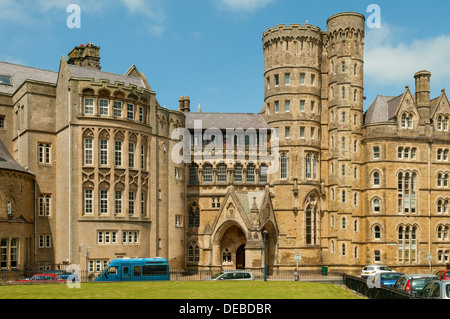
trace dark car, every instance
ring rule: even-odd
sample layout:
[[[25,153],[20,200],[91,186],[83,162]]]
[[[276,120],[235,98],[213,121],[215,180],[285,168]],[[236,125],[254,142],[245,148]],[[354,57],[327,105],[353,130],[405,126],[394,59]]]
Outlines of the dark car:
[[[399,290],[407,292],[411,294],[419,294],[427,283],[434,280],[438,280],[438,276],[431,274],[416,274],[412,275],[404,275],[400,276],[396,282],[392,287]]]

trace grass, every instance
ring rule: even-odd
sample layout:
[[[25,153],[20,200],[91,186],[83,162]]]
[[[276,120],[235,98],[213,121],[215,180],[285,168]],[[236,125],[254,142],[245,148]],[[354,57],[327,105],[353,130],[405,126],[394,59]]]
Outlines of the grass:
[[[343,287],[338,285],[306,282],[266,282],[262,281],[240,282],[215,282],[203,281],[199,282],[185,281],[178,282],[173,281],[169,282],[95,283],[82,283],[80,288],[70,288],[65,284],[52,284],[0,286],[0,299],[361,299]]]

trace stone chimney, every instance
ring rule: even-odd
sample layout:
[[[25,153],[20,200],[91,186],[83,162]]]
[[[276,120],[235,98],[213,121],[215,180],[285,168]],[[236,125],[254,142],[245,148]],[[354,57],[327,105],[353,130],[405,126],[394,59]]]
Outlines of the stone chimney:
[[[190,101],[189,96],[181,96],[179,100],[179,107],[178,111],[185,112],[190,112]]]
[[[430,81],[431,73],[427,71],[418,71],[414,76],[415,80],[416,92],[415,94],[416,98],[416,105],[419,112],[421,118],[427,120],[430,118],[430,109],[431,105],[430,96]]]
[[[75,47],[68,55],[68,64],[70,64],[93,69],[99,70],[101,69],[100,64],[100,56],[99,52],[101,47],[95,46],[91,43],[88,44]]]

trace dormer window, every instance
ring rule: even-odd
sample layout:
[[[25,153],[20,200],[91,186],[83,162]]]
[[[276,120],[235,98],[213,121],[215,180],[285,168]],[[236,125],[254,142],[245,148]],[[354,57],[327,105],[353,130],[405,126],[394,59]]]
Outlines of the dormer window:
[[[11,86],[12,84],[11,77],[2,75],[0,75],[0,85],[7,85]]]

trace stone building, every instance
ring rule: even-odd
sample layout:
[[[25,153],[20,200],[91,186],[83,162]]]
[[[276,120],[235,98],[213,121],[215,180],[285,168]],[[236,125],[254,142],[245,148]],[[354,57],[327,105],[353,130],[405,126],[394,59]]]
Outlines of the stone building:
[[[16,219],[18,237],[9,225],[0,229],[0,238],[8,238],[7,262],[2,268],[21,268],[34,263],[44,270],[55,264],[77,264],[93,273],[100,271],[110,259],[124,257],[166,257],[173,268],[204,269],[215,268],[292,269],[295,265],[294,255],[302,254],[301,268],[314,271],[325,265],[332,270],[358,273],[365,264],[381,263],[406,272],[426,271],[447,266],[450,249],[448,211],[449,195],[449,129],[450,109],[445,91],[437,98],[430,98],[430,72],[417,71],[415,93],[408,88],[397,96],[379,95],[365,113],[363,109],[363,81],[365,17],[357,13],[341,13],[328,18],[326,31],[308,24],[270,27],[263,34],[265,96],[259,113],[211,113],[191,112],[189,96],[181,96],[178,111],[161,107],[147,79],[133,64],[123,76],[100,70],[100,48],[91,44],[74,48],[66,59],[62,56],[58,72],[49,71],[0,62],[0,139],[19,167],[10,181],[0,184],[0,228]],[[22,208],[14,207],[12,220],[5,214],[10,196],[29,196],[21,201]],[[10,264],[12,247],[10,238],[19,238],[19,251],[16,264]]]

